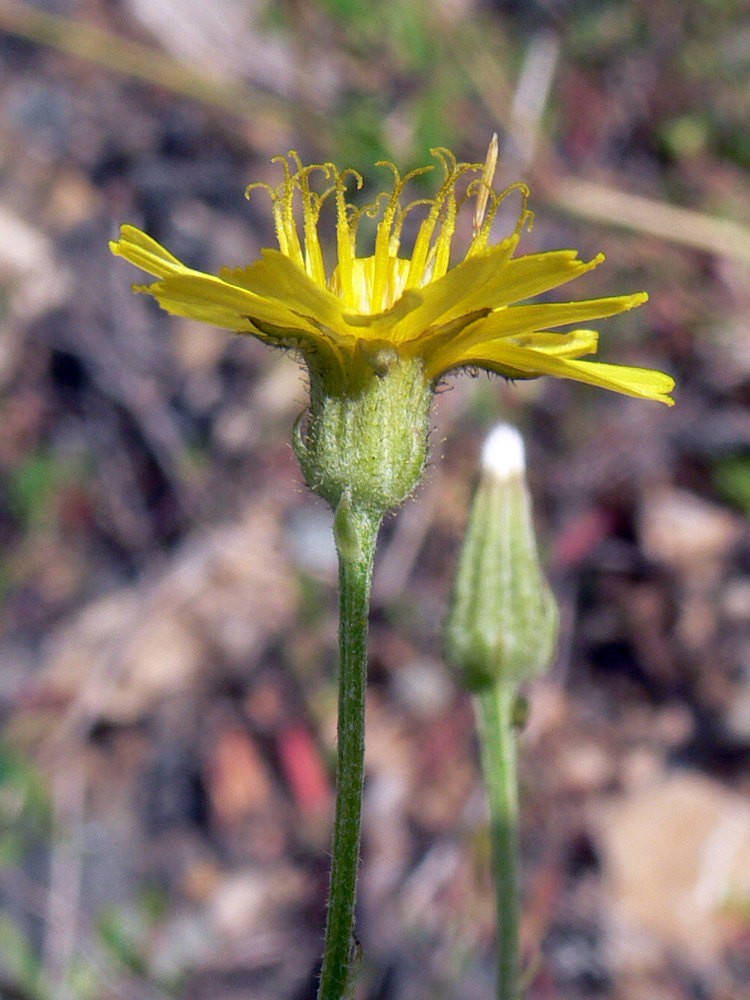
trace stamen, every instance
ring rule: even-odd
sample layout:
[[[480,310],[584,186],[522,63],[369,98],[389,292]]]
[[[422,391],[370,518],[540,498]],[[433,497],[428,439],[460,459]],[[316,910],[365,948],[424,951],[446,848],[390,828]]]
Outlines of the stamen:
[[[433,205],[433,199],[429,198],[421,198],[408,203],[405,207],[402,207],[399,201],[391,239],[391,252],[393,256],[397,256],[400,248],[401,236],[404,221],[408,213],[416,207],[423,205]],[[435,168],[427,165],[427,167],[417,168],[411,171],[405,176],[401,185],[400,193],[402,193],[406,184],[415,177],[431,171]]]
[[[388,161],[381,161],[375,165],[389,168],[394,173],[394,183],[391,193],[383,192],[379,195],[374,204],[378,211],[366,212],[371,217],[379,212],[382,198],[388,198],[388,203],[383,213],[383,217],[377,228],[376,243],[374,256],[375,266],[371,294],[372,310],[377,311],[389,307],[391,303],[389,288],[392,269],[390,261],[398,257],[403,219],[405,213],[400,204],[400,198],[406,185],[415,178],[434,169],[430,166],[413,169],[402,178],[396,167]]]
[[[251,192],[256,189],[265,189],[271,198],[272,203],[275,201],[277,196],[276,191],[271,185],[265,182],[254,182],[247,186],[245,193],[246,199],[250,200]]]
[[[492,200],[492,204],[479,232],[475,234],[466,257],[470,257],[483,250],[486,246],[495,217],[501,203],[512,190],[520,190],[522,197],[522,207],[517,224],[510,238],[515,246],[518,242],[524,224],[529,221],[529,232],[534,215],[527,207],[530,194],[528,187],[523,182],[517,182],[511,185],[498,195],[494,190],[489,191],[489,196]]]
[[[252,192],[257,189],[263,189],[268,193],[271,201],[275,229],[280,250],[284,254],[290,257],[289,246],[284,226],[283,212],[280,202],[280,187],[274,188],[270,185],[264,182],[256,182],[249,185],[245,191],[245,197],[250,200]]]
[[[485,205],[482,224],[479,230],[475,232],[466,257],[466,259],[483,250],[486,246],[501,199],[494,190],[484,188],[487,198],[490,202],[489,214]],[[476,194],[476,187],[482,187],[483,181],[479,178],[472,182],[467,191],[467,197]]]
[[[285,225],[283,205],[278,197],[273,204],[274,223],[280,250],[282,254],[291,258],[297,263],[302,263],[296,257],[289,244]]]
[[[435,265],[435,261],[437,253],[437,244],[433,244],[429,251],[425,265],[422,283],[423,285],[427,284],[433,280]]]
[[[346,206],[350,214],[349,223],[351,236],[352,252],[356,258],[356,249],[359,224],[363,216],[370,218],[375,218],[379,213],[379,202],[382,195],[379,195],[376,202],[359,207],[350,204]]]
[[[427,261],[433,234],[436,226],[442,215],[443,226],[437,241],[439,245],[438,253],[441,263],[448,260],[455,226],[455,184],[466,172],[484,170],[484,164],[458,163],[450,151],[442,148],[436,148],[430,152],[441,161],[446,175],[442,186],[433,200],[431,209],[427,217],[422,223],[415,244],[406,285],[407,289],[419,287],[424,283]],[[450,198],[453,204],[449,206],[447,214],[443,215],[445,200]]]
[[[375,313],[384,308],[384,297],[388,280],[388,262],[391,251],[391,238],[394,221],[399,205],[399,197],[404,184],[395,165],[387,161],[378,161],[375,165],[391,169],[394,175],[393,189],[388,197],[388,203],[383,214],[383,218],[377,227],[374,260],[375,267],[371,295],[371,308]]]
[[[289,257],[303,269],[305,265],[293,211],[293,196],[295,181],[291,174],[287,159],[282,156],[272,157],[272,163],[282,163],[284,174],[284,180],[279,188],[278,202],[273,206],[279,210],[275,213],[277,221],[277,231],[281,252]]]
[[[402,191],[406,184],[413,180],[414,178],[433,171],[435,166],[429,165],[419,168],[415,168],[407,173],[403,179],[401,186]]]
[[[348,310],[356,307],[353,283],[353,261],[356,255],[356,223],[352,231],[349,222],[349,210],[353,209],[353,220],[357,210],[346,202],[346,180],[349,175],[355,178],[356,189],[362,189],[363,177],[356,171],[348,169],[340,173],[333,164],[327,164],[335,179],[337,215],[337,241],[339,280],[344,302]]]
[[[298,186],[301,192],[303,205],[303,223],[305,239],[305,265],[307,273],[319,284],[326,288],[326,279],[322,253],[318,236],[317,225],[322,202],[321,197],[310,189],[309,180],[310,174],[315,171],[322,171],[328,179],[331,175],[330,169],[324,164],[314,164],[304,167],[296,151],[290,151],[289,155],[293,158],[298,168],[297,172],[292,179],[292,184]]]
[[[532,222],[533,214],[527,209],[528,190],[524,184],[515,184],[499,195],[491,188],[497,161],[497,136],[492,136],[485,164],[459,163],[450,150],[440,147],[431,151],[443,168],[444,180],[434,198],[419,198],[403,206],[400,199],[408,182],[434,169],[431,165],[410,171],[402,178],[396,166],[383,160],[376,165],[387,167],[393,174],[392,190],[379,193],[374,201],[359,208],[347,200],[347,181],[353,177],[357,191],[363,187],[363,177],[353,169],[339,171],[333,163],[303,165],[297,151],[273,160],[282,164],[284,179],[275,189],[263,181],[249,185],[246,194],[263,187],[271,199],[280,250],[302,268],[317,283],[340,297],[348,311],[373,314],[389,309],[405,291],[439,279],[448,271],[458,211],[469,198],[475,198],[474,235],[467,257],[484,250],[500,203],[515,187],[522,193],[523,204],[515,231],[507,241],[509,254],[513,252],[524,224]],[[336,203],[338,264],[327,282],[318,229],[321,212],[326,201],[333,197]],[[411,259],[399,257],[403,227],[408,213],[421,205],[429,208],[419,227]],[[374,254],[364,258],[357,257],[358,228],[363,215],[377,220]],[[334,181],[320,193],[311,188],[310,175],[317,170]],[[468,172],[481,172],[481,176],[470,181],[459,198],[456,190],[459,180]],[[303,219],[303,234],[295,218],[295,190],[300,191]]]
[[[451,175],[457,170],[458,162],[452,151],[446,147],[437,147],[430,150],[431,155],[439,159],[447,176]]]
[[[390,196],[388,192],[380,192],[377,196],[374,202],[368,203],[358,210],[360,216],[365,215],[369,218],[376,218],[380,213],[380,203],[383,198],[389,198]]]
[[[430,281],[436,280],[441,277],[447,272],[450,262],[450,255],[457,213],[461,202],[457,202],[455,191],[455,183],[463,174],[474,168],[471,164],[463,164],[456,167],[454,183],[447,194],[448,205],[441,217],[441,231],[435,245],[436,252],[434,265],[430,277]]]

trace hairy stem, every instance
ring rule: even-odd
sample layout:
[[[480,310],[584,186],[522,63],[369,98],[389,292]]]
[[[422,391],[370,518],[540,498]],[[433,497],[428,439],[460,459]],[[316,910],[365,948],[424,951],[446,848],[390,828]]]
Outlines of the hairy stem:
[[[500,681],[475,699],[479,727],[484,778],[489,802],[493,868],[496,886],[498,937],[498,973],[497,1000],[519,1000],[519,918],[520,914],[518,868],[519,861],[518,828],[517,739],[513,718],[516,696],[516,685]]]
[[[341,1000],[350,992],[348,986],[354,937],[354,916],[359,858],[362,801],[364,778],[365,696],[367,673],[367,641],[373,558],[380,519],[360,511],[342,510],[337,511],[337,523],[345,517],[346,525],[337,524],[337,544],[339,555],[340,617],[339,629],[340,655],[337,792],[326,938],[318,1000]]]

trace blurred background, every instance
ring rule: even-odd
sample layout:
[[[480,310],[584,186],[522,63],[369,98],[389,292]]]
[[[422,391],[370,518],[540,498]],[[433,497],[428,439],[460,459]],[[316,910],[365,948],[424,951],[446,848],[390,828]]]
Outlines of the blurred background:
[[[0,995],[6,1000],[312,1000],[325,915],[335,725],[336,571],[328,511],[304,487],[288,441],[307,392],[294,361],[253,341],[165,315],[129,288],[141,275],[106,249],[123,221],[143,227],[189,264],[207,270],[250,263],[274,238],[267,198],[243,199],[246,184],[279,178],[271,157],[294,147],[306,162],[331,160],[364,173],[366,199],[391,180],[374,162],[388,157],[403,170],[429,162],[431,146],[449,145],[461,159],[483,160],[492,131],[500,134],[499,186],[527,180],[537,221],[522,251],[575,247],[585,259],[603,250],[609,261],[562,293],[571,298],[649,290],[647,306],[602,323],[601,359],[663,368],[679,380],[674,409],[545,378],[516,386],[488,376],[452,378],[435,403],[432,465],[418,495],[384,525],[376,570],[372,627],[365,824],[358,932],[365,949],[360,996],[369,1000],[485,1000],[493,995],[493,906],[471,704],[440,660],[440,632],[484,432],[501,416],[523,429],[542,544],[563,617],[558,661],[533,689],[522,754],[524,945],[532,1000],[740,1000],[750,995],[750,698],[750,5],[744,0],[211,0],[0,0]]]

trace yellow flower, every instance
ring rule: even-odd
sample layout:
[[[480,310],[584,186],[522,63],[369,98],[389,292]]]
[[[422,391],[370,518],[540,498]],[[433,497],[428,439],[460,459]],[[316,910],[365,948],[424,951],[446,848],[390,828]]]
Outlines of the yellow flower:
[[[514,234],[493,246],[487,242],[499,204],[508,191],[499,195],[491,188],[492,164],[459,163],[447,149],[433,151],[444,167],[445,179],[435,198],[400,204],[405,185],[429,166],[401,178],[395,167],[392,191],[381,194],[374,204],[359,209],[347,200],[349,183],[360,189],[363,179],[353,170],[339,171],[332,163],[303,166],[296,152],[279,158],[285,177],[276,190],[264,184],[271,197],[279,249],[264,249],[260,260],[243,269],[224,269],[217,276],[190,269],[138,228],[126,225],[110,249],[159,279],[137,290],[148,292],[170,313],[195,318],[235,331],[252,334],[269,343],[300,349],[314,378],[320,377],[328,394],[354,395],[367,377],[393,361],[418,363],[431,386],[448,373],[464,368],[482,368],[513,379],[553,375],[671,404],[672,378],[654,370],[579,360],[596,351],[598,334],[587,328],[563,333],[550,331],[618,314],[646,301],[645,293],[573,302],[525,303],[529,299],[556,288],[600,264],[602,255],[584,263],[572,249],[514,257],[524,224],[533,218],[526,205],[529,190],[518,184],[524,202]],[[463,261],[449,267],[457,213],[464,200],[476,197],[474,235]],[[335,201],[338,263],[327,275],[318,230],[320,213],[326,199]],[[402,228],[407,214],[420,205],[425,213],[410,257],[400,256]],[[379,217],[373,255],[357,256],[357,229],[362,216]],[[311,188],[311,175],[318,171],[330,185],[320,194]],[[461,198],[456,183],[474,173]],[[302,231],[298,229],[295,200],[301,203]]]
[[[584,263],[572,249],[514,257],[524,224],[531,221],[525,185],[515,185],[524,201],[514,233],[496,245],[488,245],[491,227],[505,192],[498,195],[492,188],[496,147],[491,145],[486,164],[459,163],[445,148],[434,151],[446,174],[435,198],[400,203],[406,185],[430,166],[401,177],[393,165],[394,186],[361,209],[347,201],[348,186],[362,187],[362,176],[329,163],[303,166],[296,152],[277,159],[285,175],[277,188],[262,184],[271,197],[279,250],[263,249],[261,259],[244,269],[224,269],[216,276],[190,269],[142,231],[127,225],[110,249],[159,279],[136,289],[152,294],[166,311],[257,336],[269,344],[293,348],[302,355],[310,375],[310,403],[296,424],[293,442],[306,482],[337,510],[338,538],[344,541],[359,516],[378,518],[403,500],[417,485],[427,460],[430,408],[436,383],[447,373],[465,368],[483,368],[513,379],[555,375],[670,404],[673,379],[657,371],[579,360],[596,349],[598,334],[586,328],[560,334],[552,330],[620,313],[644,302],[646,293],[576,302],[527,304],[525,300],[549,291],[595,267],[604,257]],[[450,269],[450,255],[459,207],[475,197],[474,234],[464,260]],[[337,263],[328,276],[318,231],[321,210],[329,198],[335,203]],[[402,229],[409,213],[420,206],[424,213],[410,257],[400,256]],[[373,255],[357,256],[357,229],[363,216],[378,218]],[[313,173],[320,173],[329,184],[320,194],[310,185]],[[472,173],[460,197],[456,185]]]

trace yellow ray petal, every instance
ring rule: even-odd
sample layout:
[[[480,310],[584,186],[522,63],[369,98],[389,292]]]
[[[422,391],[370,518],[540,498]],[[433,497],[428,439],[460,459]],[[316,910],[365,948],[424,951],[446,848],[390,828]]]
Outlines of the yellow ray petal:
[[[410,317],[396,332],[401,337],[418,336],[422,331],[438,322],[442,325],[471,312],[484,308],[496,310],[549,291],[582,275],[602,262],[604,258],[601,254],[589,262],[581,261],[575,250],[564,250],[512,258],[510,254],[517,243],[517,236],[501,244],[469,258],[457,265],[442,278],[422,290],[425,297],[425,306]]]
[[[608,317],[631,309],[645,302],[649,298],[644,292],[631,295],[563,303],[546,303],[529,305],[513,306],[493,312],[465,328],[459,336],[446,339],[441,338],[439,329],[432,334],[424,352],[428,360],[428,368],[440,371],[454,367],[453,358],[464,354],[480,344],[484,345],[497,339],[535,333],[554,327]]]
[[[562,358],[540,351],[517,346],[505,340],[484,344],[482,353],[468,351],[457,366],[478,366],[498,373],[510,378],[549,375],[571,379],[637,397],[650,399],[673,405],[673,401],[668,395],[674,387],[674,378],[655,370]]]
[[[166,311],[180,315],[203,319],[206,310],[215,310],[216,317],[221,316],[221,326],[231,330],[244,331],[249,323],[261,326],[268,325],[277,329],[290,337],[319,339],[321,335],[319,328],[307,319],[277,301],[263,298],[213,275],[192,272],[184,275],[174,275],[152,285],[139,289],[152,294]]]
[[[485,300],[483,304],[491,305],[495,309],[517,303],[552,290],[583,275],[604,261],[604,255],[600,254],[587,263],[579,258],[576,250],[559,250],[511,258],[501,274],[495,275],[487,287],[478,290],[477,296]]]
[[[398,343],[392,332],[402,318],[418,308],[424,300],[420,291],[411,289],[405,291],[389,309],[375,314],[345,313],[343,318],[346,323],[357,330],[368,339],[386,339],[393,343]]]
[[[342,327],[342,301],[317,283],[290,258],[273,249],[263,249],[261,259],[244,269],[223,268],[220,272],[220,278],[226,282],[244,289],[262,298],[284,303],[288,308],[322,324],[332,327]]]
[[[327,326],[327,321],[336,321],[342,326],[340,304],[336,298],[316,284],[288,258],[273,250],[265,250],[263,259],[244,271],[224,269],[221,278],[191,269],[146,234],[132,226],[124,225],[119,240],[110,242],[111,251],[162,280],[149,286],[136,286],[138,291],[152,294],[165,310],[173,314],[192,318],[238,332],[252,333],[268,340],[310,341],[318,343],[325,338],[315,320]]]
[[[475,299],[482,298],[481,291],[503,273],[519,239],[514,236],[487,250],[469,257],[457,265],[436,281],[423,286],[420,290],[424,300],[423,305],[404,318],[392,331],[394,341],[403,342],[413,339],[438,322],[442,324],[483,307],[494,308],[489,296],[478,306],[469,304]]]
[[[188,268],[155,240],[132,225],[122,225],[120,239],[116,241],[110,241],[109,245],[113,254],[123,257],[135,265],[155,276],[162,278],[175,273],[188,273],[190,269]]]
[[[482,329],[476,332],[482,341],[544,330],[555,327],[609,317],[629,310],[642,304],[649,298],[646,292],[628,295],[561,303],[547,303],[513,306],[492,313],[481,323]]]
[[[543,332],[521,335],[509,338],[509,342],[516,346],[533,349],[562,358],[574,359],[590,354],[596,353],[599,336],[597,331],[583,329],[561,334],[557,333]],[[478,345],[472,350],[478,354],[482,352],[483,345]]]
[[[248,317],[239,317],[235,311],[224,309],[210,303],[181,302],[178,297],[173,300],[159,301],[160,306],[172,315],[188,317],[192,319],[225,329],[240,333],[248,333],[264,337],[261,332]],[[154,294],[152,290],[155,286],[145,286],[132,285],[133,291]]]
[[[301,349],[309,366],[322,373],[332,390],[340,390],[344,383],[355,348],[354,338],[336,334],[326,328],[322,330],[304,318],[285,309],[278,304],[231,285],[214,276],[195,273],[184,276],[177,275],[149,286],[135,287],[154,296],[162,307],[172,314],[188,317],[241,333],[250,333],[274,345]]]

